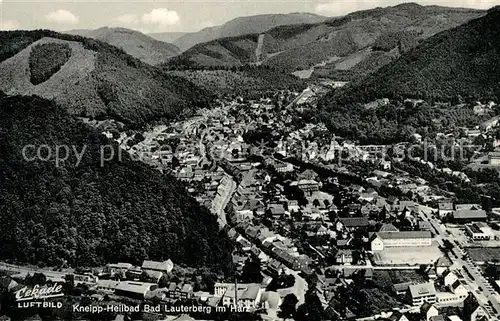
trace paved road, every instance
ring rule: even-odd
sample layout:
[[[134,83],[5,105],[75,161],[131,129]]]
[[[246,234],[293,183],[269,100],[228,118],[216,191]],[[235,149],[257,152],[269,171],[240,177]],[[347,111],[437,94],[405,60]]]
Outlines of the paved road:
[[[298,300],[297,307],[304,303],[305,301],[305,293],[306,293],[308,289],[308,285],[305,279],[300,276],[299,274],[300,272],[292,270],[288,268],[285,268],[285,273],[293,275],[295,278],[295,282],[293,286],[289,288],[282,289],[278,289],[277,291],[282,299],[287,295],[291,293],[295,294]]]
[[[29,267],[21,266],[5,263],[0,262],[0,270],[10,271],[21,275],[25,277],[25,276],[29,274],[33,275],[35,273],[42,273],[48,277],[54,279],[64,279],[65,275],[73,273],[73,270],[69,270],[61,272],[54,271],[47,269],[43,269],[35,267]]]
[[[426,206],[420,206],[421,216],[423,219],[430,223],[436,235],[436,239],[440,245],[444,245],[443,241],[447,240],[454,245],[452,252],[456,255],[450,255],[450,258],[455,266],[465,278],[467,282],[468,290],[476,297],[478,301],[488,312],[492,316],[491,320],[500,320],[497,318],[492,317],[500,313],[500,305],[498,299],[498,295],[489,282],[484,277],[480,268],[476,266],[474,262],[468,258],[465,260],[461,259],[466,253],[455,241],[454,239],[449,237],[444,227],[439,220],[433,218],[431,213],[438,211]],[[491,304],[497,312],[494,311],[488,303],[488,300]],[[466,271],[468,271],[472,277],[471,279]],[[478,289],[482,287],[482,292]]]
[[[226,216],[225,209],[230,200],[231,200],[232,196],[236,189],[237,185],[235,181],[229,176],[225,176],[221,185],[219,185],[218,192],[219,195],[217,195],[212,204],[211,212],[218,216],[218,220],[222,228],[227,224],[227,220]]]

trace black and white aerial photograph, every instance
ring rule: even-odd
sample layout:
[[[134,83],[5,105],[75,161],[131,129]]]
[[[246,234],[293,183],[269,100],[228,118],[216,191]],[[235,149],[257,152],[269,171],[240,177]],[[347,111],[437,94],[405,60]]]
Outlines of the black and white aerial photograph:
[[[0,321],[377,321],[500,321],[500,0],[321,0],[0,0]]]

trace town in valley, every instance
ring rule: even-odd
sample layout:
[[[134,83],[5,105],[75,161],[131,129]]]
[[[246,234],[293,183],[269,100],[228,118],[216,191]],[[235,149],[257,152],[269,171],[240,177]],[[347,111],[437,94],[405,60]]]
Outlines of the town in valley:
[[[316,13],[287,13],[300,7],[294,2],[280,14],[239,17],[218,26],[193,24],[197,32],[174,32],[188,16],[145,2],[143,12],[107,19],[133,28],[83,29],[86,16],[71,13],[85,6],[70,2],[41,18],[52,30],[40,29],[43,24],[10,18],[13,1],[0,1],[0,290],[0,321],[35,320],[102,320],[193,321],[197,320],[294,321],[348,320],[413,321],[500,321],[500,50],[500,8],[474,2],[479,8],[454,8],[414,3],[366,9],[358,0],[354,12],[337,12],[338,4],[306,2],[303,7]],[[225,9],[205,10],[215,17],[242,4],[232,0]],[[196,1],[180,2],[172,6],[192,6]],[[139,10],[133,2],[119,5]],[[98,22],[101,11],[92,12]],[[96,9],[99,3],[84,3]]]

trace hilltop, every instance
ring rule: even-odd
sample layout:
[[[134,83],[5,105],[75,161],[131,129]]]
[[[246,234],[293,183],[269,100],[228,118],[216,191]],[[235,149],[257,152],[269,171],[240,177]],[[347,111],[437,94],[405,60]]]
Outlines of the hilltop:
[[[395,98],[404,97],[434,99],[447,101],[460,97],[467,100],[474,100],[481,99],[498,101],[500,97],[500,31],[498,27],[500,23],[500,8],[496,7],[488,11],[487,15],[469,22],[456,28],[443,32],[429,39],[413,50],[404,55],[399,59],[381,69],[364,80],[326,98],[325,103],[335,103],[339,104],[358,101],[365,102],[381,97]]]
[[[144,259],[162,260],[170,258],[176,263],[196,267],[205,266],[225,271],[230,261],[231,246],[227,238],[219,229],[216,218],[187,194],[182,184],[169,175],[164,175],[140,162],[131,160],[126,152],[118,157],[118,146],[53,103],[42,98],[14,96],[0,99],[0,219],[0,259],[12,262],[56,266],[66,263],[72,266],[101,266],[107,263],[123,261],[138,264]],[[22,157],[23,146],[30,145],[39,146],[46,143],[53,148],[57,146],[69,146],[81,153],[85,146],[82,161],[78,164],[72,151],[69,158],[57,168],[54,162],[54,151],[49,161],[35,160],[30,161]],[[116,157],[100,166],[101,146],[112,146]],[[27,151],[29,157],[36,155],[36,151]]]
[[[266,31],[257,31],[249,34],[219,39],[196,45],[170,61],[169,64],[178,64],[186,66],[209,67],[231,67],[249,64],[264,65],[287,72],[299,72],[308,76],[326,76],[338,80],[349,80],[357,79],[376,70],[410,50],[424,40],[442,31],[447,30],[484,14],[481,10],[451,8],[413,4],[403,4],[393,7],[379,8],[351,13],[343,17],[333,18],[320,22],[279,26]]]
[[[146,35],[154,39],[168,43],[173,43],[173,42],[188,33],[184,32],[161,32],[159,33],[149,33]]]
[[[112,118],[133,127],[141,126],[150,121],[166,118],[173,119],[189,115],[199,107],[207,107],[212,95],[183,78],[168,74],[129,55],[120,49],[94,39],[62,34],[46,30],[28,31],[0,32],[0,89],[9,95],[35,95],[52,100],[64,107],[71,114],[102,119]]]
[[[105,42],[121,49],[131,56],[151,65],[157,65],[165,62],[170,58],[179,54],[180,50],[175,45],[155,39],[138,31],[122,28],[114,28],[104,27],[94,30],[72,30],[67,32],[68,34],[91,38]]]
[[[192,33],[188,33],[176,39],[173,43],[184,51],[198,44],[208,42],[219,38],[234,37],[244,35],[264,32],[278,26],[321,22],[328,18],[310,13],[291,13],[289,14],[268,14],[236,18],[219,26],[209,27],[203,29],[197,32]]]

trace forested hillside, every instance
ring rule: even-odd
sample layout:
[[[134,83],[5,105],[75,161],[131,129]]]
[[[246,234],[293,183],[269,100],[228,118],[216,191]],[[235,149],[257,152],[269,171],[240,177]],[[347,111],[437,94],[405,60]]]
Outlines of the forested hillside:
[[[405,3],[393,7],[379,8],[351,13],[343,17],[333,18],[319,22],[277,26],[267,31],[254,31],[247,34],[205,42],[194,46],[177,57],[171,60],[172,64],[182,64],[188,66],[229,67],[253,64],[269,66],[289,73],[308,69],[315,75],[327,75],[336,79],[355,80],[372,72],[408,51],[422,41],[444,30],[448,30],[475,18],[482,16],[484,12],[479,10],[441,7],[435,6],[423,6],[413,3]]]
[[[179,54],[180,50],[173,44],[155,39],[138,31],[124,28],[114,28],[105,27],[94,30],[74,30],[66,32],[69,34],[92,38],[120,48],[133,57],[137,58],[146,63],[153,65],[157,65],[165,62],[170,58]]]
[[[189,196],[181,184],[168,175],[164,175],[140,162],[131,160],[125,152],[118,158],[118,147],[101,135],[69,115],[61,108],[43,98],[14,96],[0,99],[0,218],[0,259],[13,262],[47,265],[98,266],[111,262],[123,261],[138,264],[144,259],[162,260],[170,258],[177,264],[212,267],[223,270],[228,267],[230,255],[230,242],[219,230],[216,218]],[[58,167],[55,166],[55,146],[69,146],[69,158]],[[112,146],[116,157],[100,166],[100,146]],[[37,160],[35,149],[44,143],[52,148],[52,155],[47,155],[47,149],[43,147],[40,155],[49,161]],[[84,155],[82,161],[78,164],[75,151]],[[23,146],[33,145],[24,151],[28,159],[23,158]]]
[[[150,121],[164,118],[171,119],[189,115],[199,107],[206,107],[211,99],[211,95],[183,78],[167,74],[130,56],[120,49],[97,40],[62,34],[45,30],[29,31],[0,32],[0,89],[10,95],[34,95],[53,100],[68,110],[72,114],[93,117],[100,119],[113,118],[133,127],[138,127]],[[53,62],[47,65],[48,60]]]
[[[288,14],[270,14],[242,17],[238,17],[219,26],[209,27],[203,29],[197,32],[187,33],[174,40],[173,43],[184,51],[198,44],[211,41],[217,39],[231,37],[235,37],[248,34],[252,34],[264,32],[278,26],[322,22],[328,18],[310,13],[290,13]]]
[[[363,144],[390,144],[410,140],[413,134],[418,133],[425,137],[435,137],[436,133],[459,131],[460,127],[472,128],[491,118],[494,114],[476,115],[470,105],[462,104],[451,106],[447,104],[440,106],[434,105],[430,102],[420,104],[416,107],[410,107],[397,100],[382,106],[368,109],[364,104],[357,103],[321,106],[319,111],[314,113],[311,117],[326,124],[330,131],[340,136],[359,141]]]
[[[241,95],[247,98],[258,97],[267,92],[274,92],[278,90],[285,90],[302,91],[306,86],[305,82],[291,75],[281,73],[271,68],[246,66],[238,68],[222,69],[206,70],[202,69],[182,70],[171,70],[167,72],[187,79],[196,85],[212,93],[215,93],[220,96],[233,95]]]
[[[326,122],[332,131],[351,138],[371,143],[386,143],[407,140],[413,132],[425,135],[456,130],[461,126],[471,128],[496,114],[476,115],[471,105],[479,100],[483,102],[500,101],[500,29],[500,8],[496,7],[488,11],[487,15],[455,28],[435,35],[401,57],[373,74],[327,94],[318,104],[320,120]],[[424,99],[425,103],[412,107],[402,101],[408,98]],[[389,98],[390,102],[379,104],[381,98]]]
[[[394,62],[384,67],[366,79],[347,88],[336,92],[325,99],[326,104],[342,104],[359,101],[364,102],[383,97],[392,98],[406,97],[432,99],[448,101],[460,97],[466,100],[500,100],[500,28],[500,9],[497,7],[490,10],[486,16],[477,19],[451,30],[443,32],[429,39]]]

